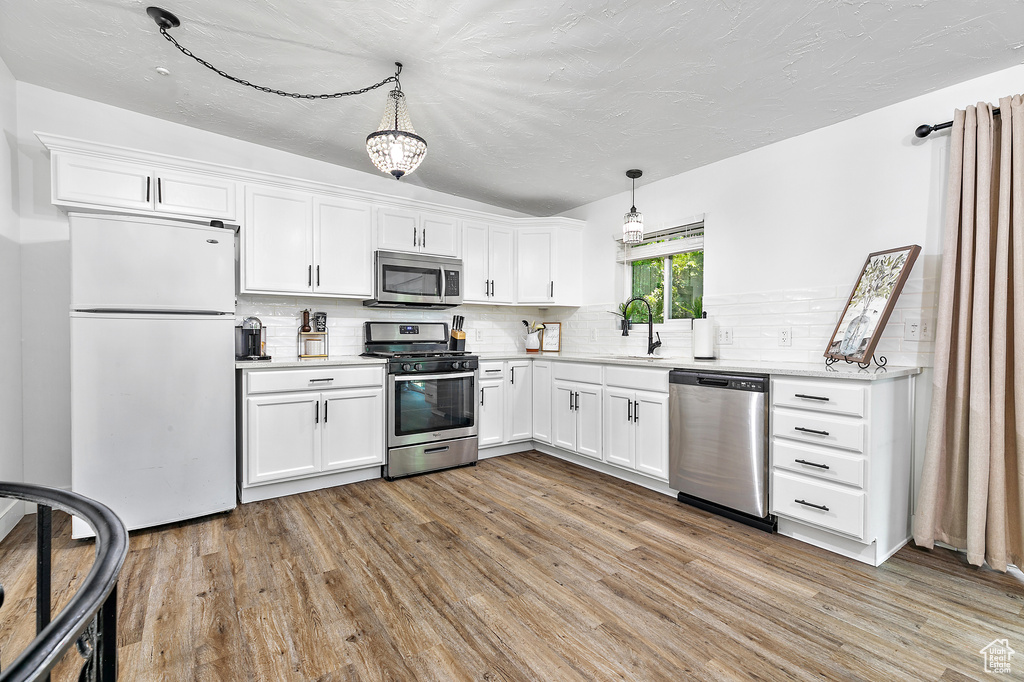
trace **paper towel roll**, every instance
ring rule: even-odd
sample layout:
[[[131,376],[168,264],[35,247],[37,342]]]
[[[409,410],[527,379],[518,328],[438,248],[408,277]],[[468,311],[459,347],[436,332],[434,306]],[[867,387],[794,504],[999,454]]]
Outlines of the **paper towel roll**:
[[[692,338],[694,359],[714,359],[714,325],[712,319],[706,317],[693,320],[693,325]]]

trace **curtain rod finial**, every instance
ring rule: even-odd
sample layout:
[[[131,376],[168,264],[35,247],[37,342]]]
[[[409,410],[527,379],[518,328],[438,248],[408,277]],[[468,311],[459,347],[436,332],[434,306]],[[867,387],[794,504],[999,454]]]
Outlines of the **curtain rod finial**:
[[[932,125],[926,124],[921,124],[915,131],[916,137],[920,138],[924,138],[928,136],[934,129]]]

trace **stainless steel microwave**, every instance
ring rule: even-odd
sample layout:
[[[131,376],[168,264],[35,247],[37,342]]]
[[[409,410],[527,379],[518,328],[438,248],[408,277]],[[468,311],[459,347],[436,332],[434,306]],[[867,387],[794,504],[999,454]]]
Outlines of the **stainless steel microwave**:
[[[462,259],[437,256],[386,251],[376,251],[374,257],[374,298],[364,301],[364,305],[375,307],[398,307],[428,309],[443,309],[461,305],[463,300],[461,288],[462,272]]]

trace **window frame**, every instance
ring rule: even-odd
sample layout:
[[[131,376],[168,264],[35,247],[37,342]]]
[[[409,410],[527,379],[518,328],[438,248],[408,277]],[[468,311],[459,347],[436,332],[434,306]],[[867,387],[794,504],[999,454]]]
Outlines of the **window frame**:
[[[674,319],[670,317],[671,307],[671,298],[667,293],[671,291],[672,279],[671,257],[678,254],[704,250],[704,221],[702,216],[700,219],[687,221],[680,225],[645,235],[644,242],[636,246],[624,246],[623,265],[623,301],[632,298],[633,261],[661,258],[664,266],[663,283],[666,293],[663,300],[662,322],[653,324],[656,330],[667,331],[692,330],[692,318],[684,318]],[[687,236],[659,243],[648,243],[675,234],[698,231],[699,235]]]

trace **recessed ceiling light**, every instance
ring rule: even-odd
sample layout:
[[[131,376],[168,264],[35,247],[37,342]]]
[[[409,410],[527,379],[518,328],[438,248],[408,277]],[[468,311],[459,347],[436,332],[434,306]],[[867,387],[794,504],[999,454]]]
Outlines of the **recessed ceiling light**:
[[[161,66],[155,68],[156,72],[160,74],[161,75],[166,76],[170,75],[170,71],[166,68]]]

